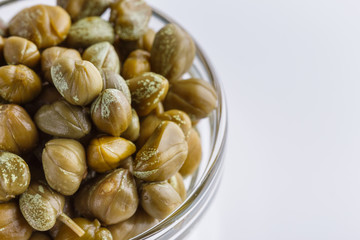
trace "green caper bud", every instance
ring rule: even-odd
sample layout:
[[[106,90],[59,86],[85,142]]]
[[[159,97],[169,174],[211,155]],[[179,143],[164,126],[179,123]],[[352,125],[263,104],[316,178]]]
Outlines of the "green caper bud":
[[[140,125],[139,118],[135,110],[133,108],[132,110],[132,119],[130,124],[126,131],[121,134],[121,136],[131,141],[136,141],[139,136],[140,130]]]
[[[165,182],[146,183],[142,185],[141,190],[140,197],[140,201],[141,205],[146,212],[151,216],[157,219],[161,220],[165,218],[179,206],[183,202],[180,196],[177,192],[169,183],[165,181]]]
[[[57,101],[51,104],[42,106],[35,115],[34,119],[39,129],[47,134],[59,137],[69,138],[73,138],[78,139],[83,137],[88,134],[91,130],[91,122],[90,118],[82,108],[70,104],[65,101]]]
[[[177,173],[169,179],[167,181],[176,191],[179,195],[183,202],[186,198],[186,190],[183,179],[182,175],[179,173]]]
[[[9,202],[5,203],[0,203],[0,230],[1,228],[0,235],[0,240],[28,240],[32,233],[33,229],[26,221],[22,215],[20,210],[18,204],[14,202]]]
[[[190,117],[192,121],[196,121],[202,118],[206,118],[217,105],[217,97],[216,93],[214,89],[210,84],[205,81],[201,79],[192,78],[190,79],[173,81],[166,98],[164,102],[164,106],[166,110],[175,109],[181,110],[187,113]]]
[[[47,234],[40,232],[35,232],[30,236],[32,237],[28,240],[51,240],[51,239]]]
[[[57,0],[57,5],[61,6],[63,8],[68,12],[71,17],[72,20],[75,21],[85,17],[92,16],[100,16],[109,6],[112,1],[110,0],[61,0]]]
[[[8,152],[0,152],[0,201],[7,201],[22,193],[26,190],[30,183],[30,171],[28,166],[26,162],[20,157],[15,154]]]
[[[118,56],[113,46],[113,45],[108,42],[104,41],[106,42],[100,42],[92,45],[86,49],[82,55],[83,59],[93,63],[95,67],[96,67],[100,70],[101,69],[107,69],[116,73],[120,73],[120,61]]]
[[[87,171],[86,160],[86,156],[85,151],[83,147],[78,141],[71,139],[54,139],[47,142],[43,151],[42,156],[42,160],[45,176],[48,183],[50,187],[62,194],[67,196],[72,195],[77,191],[79,187],[82,180],[86,177]]]
[[[110,88],[118,89],[119,90],[124,94],[130,104],[131,102],[131,96],[129,88],[126,82],[120,74],[114,72],[107,69],[102,69],[100,72],[102,76],[103,82],[103,90]]]
[[[190,35],[178,26],[172,23],[171,23],[164,26],[160,31],[156,33],[154,41],[151,52],[151,57],[150,59],[152,71],[162,75],[170,81],[176,80],[180,78],[183,74],[187,72],[191,66],[194,59],[196,50],[195,45]]]
[[[148,72],[140,75],[134,78],[127,80],[128,85],[131,93],[132,104],[139,116],[145,116],[149,114],[153,110],[157,107],[158,103],[162,101],[165,97],[168,91],[169,85],[168,81],[162,76],[158,74],[152,72]]]
[[[55,86],[61,95],[70,103],[74,105],[78,105],[83,106],[88,104],[94,100],[98,95],[101,91],[103,87],[103,82],[100,74],[96,67],[90,62],[81,60],[76,60],[71,58],[67,58],[63,57],[55,61],[51,69],[51,74],[52,80]]]
[[[81,215],[89,217],[94,217],[100,220],[105,225],[115,224],[131,217],[135,212],[138,206],[138,198],[135,181],[130,172],[125,169],[119,168],[102,177],[90,185],[81,189],[75,200],[75,207]]]
[[[191,128],[186,137],[187,145],[188,143],[188,155],[184,163],[180,169],[179,172],[184,176],[188,176],[194,173],[198,168],[201,161],[202,155],[202,149],[201,140],[199,134],[196,130],[197,129]]]
[[[122,92],[116,89],[105,89],[96,99],[91,106],[91,117],[94,123],[98,129],[113,136],[117,137],[127,129],[130,124],[132,119],[131,114],[131,108],[130,104]]]
[[[6,61],[9,65],[13,65],[22,64],[27,66],[31,68],[35,67],[38,63],[40,59],[40,53],[36,45],[32,42],[24,38],[13,36],[8,38],[7,38],[4,45],[4,56]]]
[[[188,148],[184,134],[179,126],[173,122],[169,121],[162,121],[142,148],[137,152],[134,162],[134,176],[146,181],[161,181],[169,179],[172,176],[181,168],[187,156]]]
[[[150,53],[144,50],[138,49],[132,52],[131,52],[127,59],[125,61],[123,65],[122,72],[122,76],[126,79],[130,79],[140,75],[146,72],[150,72],[150,61],[149,63],[150,57]]]
[[[125,159],[120,162],[119,168],[123,168],[129,170],[132,175],[133,173],[133,158],[134,157],[130,156],[129,157]]]

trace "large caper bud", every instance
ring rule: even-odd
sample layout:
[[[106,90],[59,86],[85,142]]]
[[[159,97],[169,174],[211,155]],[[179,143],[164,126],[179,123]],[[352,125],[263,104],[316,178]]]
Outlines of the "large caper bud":
[[[35,125],[25,110],[21,107],[17,105],[11,104],[0,104],[0,150],[8,151],[17,154],[25,153],[33,149],[37,145],[38,139],[38,133]]]
[[[42,160],[45,176],[47,181],[51,188],[55,189],[55,190],[64,195],[73,195],[78,189],[82,180],[82,179],[86,177],[87,170],[86,161],[86,156],[85,151],[83,147],[78,141],[71,139],[53,139],[46,143],[42,155]]]
[[[62,7],[68,12],[71,17],[72,20],[75,21],[82,18],[90,16],[100,16],[109,6],[112,1],[110,0],[57,0],[57,5],[61,6]]]
[[[29,8],[25,8],[13,17],[9,24],[9,30],[11,35],[19,36],[30,40],[36,44],[38,48],[45,48],[56,45],[63,41],[66,37],[70,28],[71,22],[70,16],[68,14],[63,8],[55,6],[41,5],[36,5]]]
[[[120,137],[99,137],[101,138],[96,138],[91,141],[87,149],[87,161],[89,166],[93,169],[98,172],[105,172],[116,168],[120,165],[121,161],[132,155],[135,152],[136,148],[132,142]]]
[[[1,228],[0,235],[0,240],[28,240],[32,233],[33,229],[26,221],[22,215],[19,208],[18,204],[14,202],[9,202],[5,203],[0,203],[0,230]]]
[[[187,113],[190,117],[192,121],[196,121],[200,119],[208,116],[211,112],[217,105],[217,97],[216,93],[214,89],[210,84],[203,80],[194,78],[189,79],[173,81],[166,98],[164,102],[165,109],[178,109],[183,111]]]
[[[0,97],[12,103],[22,104],[30,101],[34,99],[41,91],[41,81],[37,74],[32,70],[26,66],[22,65],[9,65],[0,67]]]
[[[172,212],[182,203],[182,199],[178,193],[169,183],[165,181],[165,182],[146,183],[142,185],[141,190],[140,197],[140,201],[141,205],[146,212],[151,216],[157,219],[163,219],[169,215]]]
[[[51,240],[51,238],[46,234],[42,232],[35,232],[30,236],[32,237],[28,240]]]
[[[146,32],[148,23],[150,19],[152,12],[151,7],[146,4],[144,0],[118,0],[113,4],[111,6],[111,12],[110,21],[114,23],[115,27],[115,31],[119,38],[126,40],[137,40]]]
[[[174,24],[170,23],[163,27],[160,31],[156,33],[154,42],[152,47],[150,60],[151,64],[152,71],[162,75],[170,81],[176,80],[180,78],[183,74],[187,72],[191,66],[195,56],[195,45],[190,35],[178,26]]]
[[[73,24],[71,27],[66,41],[69,46],[75,48],[85,48],[97,43],[105,41],[112,43],[114,42],[114,31],[110,23],[100,17],[92,16],[93,17],[88,17],[81,19]]]
[[[138,197],[135,182],[131,174],[128,170],[119,168],[102,177],[92,184],[87,187],[83,187],[75,199],[75,207],[81,215],[87,216],[89,215],[97,218],[104,224],[108,225],[117,223],[125,220],[131,217],[135,212],[138,206]]]
[[[30,171],[28,166],[24,160],[20,157],[12,153],[8,152],[0,152],[0,201],[7,201],[24,192],[27,188],[30,183]]]
[[[66,226],[64,225],[60,228],[59,232],[55,238],[55,240],[112,240],[113,238],[111,232],[107,229],[101,226],[100,222],[96,219],[92,222],[87,219],[83,218],[76,218],[72,220],[81,227],[85,232],[85,234],[81,237],[77,236],[73,231]]]
[[[196,171],[201,161],[202,155],[202,149],[201,140],[199,134],[196,130],[197,129],[191,128],[186,137],[187,145],[188,143],[188,155],[184,163],[179,171],[183,176],[188,176],[190,175]]]
[[[149,59],[150,61],[150,53],[146,51],[139,49],[130,53],[130,54],[123,64],[122,72],[122,76],[126,79],[128,79],[133,78],[142,74],[146,72],[150,72],[151,69]]]
[[[123,132],[127,129],[132,120],[131,115],[131,108],[130,104],[122,92],[116,89],[105,89],[91,105],[91,117],[94,123],[98,129],[113,136],[118,137]]]
[[[51,68],[51,72],[52,80],[55,86],[62,96],[70,103],[74,105],[79,105],[83,106],[88,104],[94,100],[98,95],[101,91],[103,87],[103,82],[100,74],[96,67],[91,63],[87,61],[80,60],[76,60],[71,58],[61,58],[56,60]]]
[[[8,64],[14,64],[12,65],[22,64],[27,66],[31,68],[35,67],[38,63],[40,59],[40,53],[36,45],[32,42],[24,38],[14,36],[6,39],[4,46],[4,55],[5,59]]]
[[[82,56],[83,59],[92,62],[96,68],[97,67],[100,71],[100,69],[107,69],[116,73],[120,73],[120,61],[118,56],[113,46],[113,45],[108,42],[104,41],[106,42],[100,42],[92,45],[85,50]]]
[[[186,190],[182,175],[179,173],[177,173],[169,179],[167,181],[175,190],[179,195],[183,202],[186,198]]]
[[[134,162],[134,176],[146,181],[161,181],[169,179],[172,176],[181,168],[187,156],[188,148],[184,134],[178,125],[170,121],[163,121],[157,128],[141,149],[137,152]]]
[[[81,107],[75,106],[70,104],[65,101],[57,101],[51,104],[42,106],[36,113],[34,118],[37,125],[40,130],[50,135],[67,138],[73,138],[78,139],[84,136],[90,132],[91,128],[91,121],[89,117],[86,113]]]
[[[139,118],[135,110],[133,108],[132,110],[132,119],[130,124],[126,131],[121,134],[121,136],[131,141],[136,141],[139,136],[140,130],[140,125]]]
[[[125,96],[129,103],[131,103],[131,94],[126,82],[123,78],[123,77],[119,75],[119,74],[107,69],[101,69],[100,72],[102,76],[103,82],[103,90],[110,88],[112,88],[120,90]]]
[[[151,112],[152,110],[156,108],[158,103],[162,101],[165,97],[168,91],[169,83],[165,78],[158,74],[152,72],[148,72],[141,75],[131,79],[127,80],[127,83],[129,87],[131,94],[132,103],[139,116],[145,116]]]

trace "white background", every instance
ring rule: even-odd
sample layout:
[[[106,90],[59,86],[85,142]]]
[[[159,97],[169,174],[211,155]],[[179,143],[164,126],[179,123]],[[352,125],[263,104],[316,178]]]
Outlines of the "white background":
[[[147,0],[150,4],[169,14],[189,31],[202,46],[214,65],[225,87],[229,109],[229,132],[226,163],[222,184],[216,198],[208,212],[188,239],[292,240],[321,239],[351,240],[360,239],[360,40],[360,0],[191,0]]]

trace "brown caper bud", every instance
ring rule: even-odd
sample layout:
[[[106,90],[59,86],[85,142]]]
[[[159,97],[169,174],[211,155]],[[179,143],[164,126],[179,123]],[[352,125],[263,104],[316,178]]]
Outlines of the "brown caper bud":
[[[29,8],[24,9],[15,15],[12,19],[9,24],[9,30],[11,35],[19,36],[28,39],[36,44],[38,48],[45,48],[56,45],[62,42],[66,37],[69,31],[71,23],[70,17],[66,11],[62,7],[43,5],[36,5]]]
[[[152,72],[148,72],[141,75],[131,79],[127,80],[127,83],[129,87],[131,94],[132,103],[139,116],[145,116],[149,114],[152,110],[156,108],[158,103],[162,101],[165,97],[168,91],[169,85],[168,81],[162,76],[158,74]]]
[[[92,17],[88,17],[81,19],[73,24],[70,29],[66,42],[67,42],[68,46],[75,48],[85,48],[97,43],[105,41],[112,43],[114,42],[114,31],[110,23],[105,20],[99,17],[94,16]]]
[[[77,60],[70,58],[61,58],[56,60],[51,68],[51,72],[52,80],[55,86],[61,95],[70,103],[74,105],[78,105],[83,106],[88,104],[94,100],[98,96],[101,91],[103,87],[103,82],[100,74],[96,67],[90,62],[81,60]]]
[[[196,121],[200,119],[208,116],[211,112],[217,105],[217,97],[216,93],[214,89],[210,84],[203,80],[194,78],[189,79],[173,81],[166,98],[164,102],[164,106],[166,110],[174,109],[178,109],[183,111],[188,114],[192,121]]]
[[[197,129],[191,128],[193,129],[190,129],[186,137],[186,139],[188,146],[188,155],[184,163],[179,171],[183,176],[188,176],[194,173],[197,169],[201,161],[202,155],[202,149],[201,140],[199,134],[196,130]]]
[[[196,50],[195,45],[190,35],[178,26],[171,23],[166,25],[158,32],[156,34],[152,48],[150,61],[151,63],[152,71],[162,75],[170,81],[176,80],[180,78],[183,74],[187,72],[191,66],[194,59]]]
[[[160,220],[165,218],[179,206],[183,202],[180,196],[177,192],[169,183],[165,181],[165,182],[146,183],[142,185],[141,190],[140,197],[140,201],[141,205],[146,212],[151,216],[155,218]]]
[[[144,118],[141,122],[140,129],[139,137],[137,140],[136,144],[139,149],[142,147],[153,133],[158,126],[162,121],[157,115],[153,114],[150,114]]]
[[[76,106],[70,104],[65,101],[57,101],[51,104],[42,106],[37,112],[34,117],[37,127],[42,131],[50,135],[67,138],[73,138],[78,139],[83,137],[88,134],[91,130],[91,121],[89,117],[83,108]]]
[[[154,30],[150,28],[148,28],[146,32],[138,41],[138,45],[140,49],[143,49],[147,51],[147,52],[151,52],[152,46],[155,38],[155,34],[156,34]]]
[[[126,131],[121,134],[121,136],[131,141],[136,141],[139,136],[140,130],[140,125],[139,118],[135,110],[133,108],[132,110],[132,119],[130,124]]]
[[[129,88],[127,85],[126,81],[123,79],[124,78],[117,73],[116,73],[107,69],[101,69],[100,72],[102,76],[103,82],[103,90],[110,88],[118,89],[119,90],[124,94],[127,99],[130,104],[131,102],[131,96]]]
[[[40,59],[40,53],[36,45],[32,42],[24,38],[13,36],[8,38],[7,38],[4,45],[4,56],[7,63],[10,64],[14,65],[21,64],[25,65],[31,68],[35,67],[38,63]]]
[[[51,72],[51,68],[54,62],[58,59],[63,57],[76,59],[77,60],[82,60],[80,53],[77,50],[68,48],[60,47],[55,46],[57,47],[54,47],[48,48],[43,51],[41,55],[41,66],[43,74],[46,80],[52,83]]]
[[[95,67],[96,67],[100,70],[101,69],[107,69],[116,73],[120,73],[120,61],[118,56],[113,46],[113,45],[108,42],[104,41],[106,42],[100,42],[92,45],[86,49],[82,55],[82,58],[93,63]]]
[[[26,162],[20,157],[15,154],[8,152],[0,152],[0,201],[7,201],[13,198],[17,195],[21,194],[26,190],[30,183],[30,171],[28,166]]]
[[[186,198],[186,189],[185,187],[183,178],[181,174],[179,173],[177,173],[169,179],[167,181],[176,191],[179,195],[182,201],[184,201]]]
[[[174,110],[169,110],[158,116],[162,120],[166,120],[171,121],[177,124],[182,130],[185,136],[187,136],[188,133],[192,126],[190,117],[184,112],[176,109],[172,109]]]
[[[32,227],[28,224],[22,215],[20,210],[18,204],[14,202],[8,202],[6,203],[0,203],[0,230],[1,228],[0,235],[0,240],[28,240],[30,237],[33,231]]]
[[[48,183],[50,187],[62,194],[69,196],[74,194],[78,189],[83,178],[85,178],[87,173],[86,158],[85,151],[83,147],[78,141],[71,139],[53,139],[46,143],[42,155],[42,160],[45,176]]]
[[[110,0],[57,0],[57,5],[61,6],[63,8],[68,12],[71,17],[72,20],[75,21],[85,17],[92,16],[100,16],[109,6],[112,1]]]
[[[122,92],[116,89],[105,89],[91,105],[91,117],[93,122],[98,129],[113,136],[117,137],[127,129],[130,124],[132,119],[131,114],[131,107],[128,101]]]
[[[115,240],[126,240],[130,239],[152,227],[153,226],[158,223],[158,220],[154,218],[149,215],[141,208],[139,208],[134,215],[130,218],[122,222],[109,226],[108,228],[111,232],[114,239]]]
[[[39,95],[41,91],[41,81],[37,74],[32,70],[26,66],[22,65],[9,65],[0,67],[0,97],[4,99],[9,102],[14,103],[21,104],[29,102]]]
[[[7,151],[17,154],[25,153],[33,149],[37,145],[38,139],[38,133],[35,125],[30,117],[25,110],[21,107],[17,105],[13,104],[0,104],[0,150]]]
[[[148,23],[150,19],[152,12],[151,7],[142,0],[118,0],[111,5],[111,11],[110,20],[115,26],[115,31],[116,35],[118,35],[120,39],[129,40],[137,40],[146,32]]]
[[[87,161],[89,166],[96,171],[101,173],[117,168],[123,160],[130,156],[135,152],[136,148],[132,142],[120,137],[99,137],[101,138],[96,138],[91,141],[87,149]]]
[[[75,199],[75,207],[81,215],[85,216],[89,215],[97,218],[105,225],[115,224],[131,217],[135,212],[138,206],[138,198],[135,181],[131,174],[128,170],[119,168],[113,171],[99,179],[90,186],[82,188]]]
[[[40,232],[35,232],[30,236],[32,237],[28,240],[51,240],[51,239],[47,234]]]
[[[188,149],[184,134],[178,125],[170,121],[162,121],[142,148],[137,152],[134,162],[134,176],[146,181],[161,181],[169,179],[172,176],[179,170],[187,157]]]
[[[133,78],[142,74],[146,72],[150,72],[150,61],[149,63],[150,57],[150,53],[146,51],[139,49],[130,53],[130,54],[123,64],[122,72],[122,76],[126,79],[128,79]]]

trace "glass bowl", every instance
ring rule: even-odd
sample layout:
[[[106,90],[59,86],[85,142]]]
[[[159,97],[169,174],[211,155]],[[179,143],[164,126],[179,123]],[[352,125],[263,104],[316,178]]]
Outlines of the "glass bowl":
[[[218,97],[218,105],[208,118],[201,120],[196,127],[200,134],[202,143],[203,153],[202,160],[198,170],[191,176],[186,178],[185,182],[187,189],[187,199],[172,214],[153,227],[131,239],[172,239],[183,238],[197,223],[210,204],[217,190],[221,178],[227,134],[227,110],[224,89],[207,57],[205,55],[200,46],[196,43],[197,50],[195,59],[193,65],[190,70],[184,77],[194,77],[204,79],[214,86]],[[51,0],[10,0],[0,1],[0,17],[7,22],[21,9],[38,4],[44,4],[55,5],[57,1]],[[166,24],[170,22],[178,24],[165,14],[153,8],[153,16],[150,22],[150,27],[157,31]],[[103,16],[106,18],[108,13],[107,11]]]

